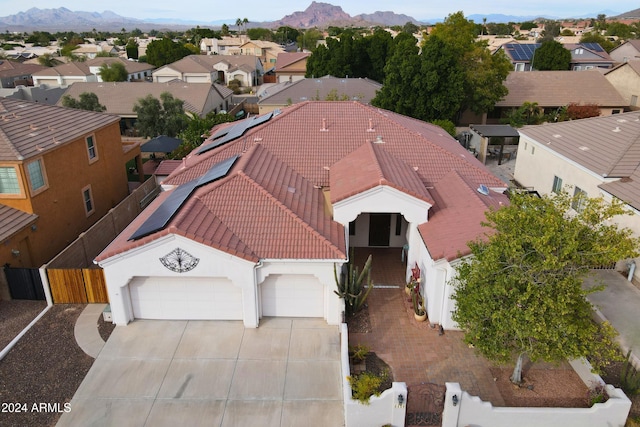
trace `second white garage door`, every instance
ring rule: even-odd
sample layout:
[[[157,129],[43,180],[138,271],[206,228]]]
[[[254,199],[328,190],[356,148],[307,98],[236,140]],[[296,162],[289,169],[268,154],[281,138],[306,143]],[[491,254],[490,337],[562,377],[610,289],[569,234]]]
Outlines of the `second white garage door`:
[[[242,320],[243,316],[242,303],[242,292],[240,288],[234,286],[228,279],[218,278],[191,278],[187,279],[171,278],[135,278],[129,286],[134,317],[143,319],[200,320]]]
[[[324,317],[324,287],[315,276],[309,275],[269,275],[261,285],[262,316],[295,317]]]

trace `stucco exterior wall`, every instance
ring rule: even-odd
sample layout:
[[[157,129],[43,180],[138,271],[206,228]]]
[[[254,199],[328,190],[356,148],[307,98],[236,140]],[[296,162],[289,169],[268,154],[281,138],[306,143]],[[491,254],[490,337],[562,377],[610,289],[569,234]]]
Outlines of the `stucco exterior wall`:
[[[589,198],[602,197],[607,201],[611,201],[611,197],[597,186],[609,181],[576,163],[569,160],[548,148],[545,144],[541,144],[524,135],[521,135],[514,174],[515,180],[525,187],[533,189],[542,195],[551,194],[555,175],[563,180],[563,187],[568,193],[573,195],[576,186],[587,193]],[[621,227],[629,227],[636,236],[640,237],[640,212],[629,208],[630,215],[614,217],[613,221]],[[636,271],[635,277],[640,279],[640,272]],[[640,263],[640,259],[636,259],[636,264]]]
[[[637,108],[640,106],[638,99],[640,95],[640,75],[629,66],[627,64],[626,66],[622,66],[606,74],[605,77],[615,88],[630,106]]]

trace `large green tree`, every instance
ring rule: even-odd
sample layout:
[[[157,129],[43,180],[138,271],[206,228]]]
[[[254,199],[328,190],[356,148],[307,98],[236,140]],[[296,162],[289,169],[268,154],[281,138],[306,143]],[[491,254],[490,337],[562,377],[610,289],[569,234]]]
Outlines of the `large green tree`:
[[[125,66],[120,62],[105,63],[99,68],[99,74],[103,82],[122,82],[127,81],[128,73]]]
[[[62,96],[62,105],[65,107],[85,110],[90,111],[102,112],[106,111],[106,107],[99,103],[98,97],[95,93],[91,92],[84,92],[79,95],[78,100],[68,95]]]
[[[187,126],[176,136],[183,141],[175,151],[171,153],[170,158],[175,159],[181,159],[185,157],[194,149],[198,147],[203,143],[204,139],[210,136],[211,129],[215,126],[221,123],[230,122],[234,120],[233,116],[229,114],[217,114],[211,111],[204,119],[193,114],[188,114]]]
[[[486,226],[490,230],[484,238],[469,243],[472,255],[456,266],[455,290],[452,298],[457,302],[453,317],[465,334],[464,340],[490,360],[504,363],[516,361],[511,381],[521,383],[523,362],[525,355],[532,361],[556,362],[592,355],[595,362],[615,359],[614,330],[608,323],[599,324],[592,320],[592,306],[585,296],[598,289],[582,289],[583,280],[594,267],[637,256],[638,239],[633,238],[630,229],[619,229],[610,219],[627,212],[620,203],[607,204],[601,199],[590,199],[582,196],[572,197],[563,191],[552,196],[537,197],[522,193],[512,193],[510,205],[488,212]]]
[[[461,11],[448,16],[443,23],[438,23],[432,31],[430,35],[436,35],[444,41],[448,49],[453,51],[457,55],[460,66],[464,69],[465,81],[463,92],[465,96],[460,104],[460,112],[469,109],[477,114],[481,114],[492,110],[497,102],[504,98],[508,94],[508,90],[503,83],[512,69],[512,64],[502,51],[492,55],[487,46],[487,42],[477,38],[477,26],[471,21],[466,19]]]
[[[179,60],[191,54],[192,52],[181,44],[173,41],[167,38],[152,41],[147,47],[146,54],[146,62],[157,67],[160,67]]]
[[[534,51],[532,65],[533,69],[541,71],[552,70],[569,70],[571,61],[571,52],[565,48],[562,44],[553,40],[541,42],[541,46]]]
[[[155,137],[160,135],[164,135],[174,137],[180,132],[187,127],[188,119],[184,111],[183,106],[184,102],[167,92],[163,92],[160,96],[160,100],[149,94],[144,98],[138,99],[133,108],[134,111],[137,115],[136,128],[141,136],[148,137]]]

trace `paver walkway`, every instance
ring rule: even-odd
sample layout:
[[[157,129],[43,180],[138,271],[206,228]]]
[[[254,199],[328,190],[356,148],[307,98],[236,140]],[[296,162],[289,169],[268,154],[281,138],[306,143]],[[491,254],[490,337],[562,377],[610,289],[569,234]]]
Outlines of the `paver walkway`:
[[[367,301],[372,329],[370,333],[349,333],[349,345],[365,344],[392,367],[395,382],[400,381],[408,384],[458,382],[465,391],[497,406],[504,406],[504,400],[500,394],[489,369],[490,364],[462,342],[462,332],[446,331],[442,336],[437,329],[431,329],[428,322],[416,322],[410,309],[403,301],[407,297],[404,291],[404,265],[401,261],[401,253],[399,249],[368,249],[364,254],[362,250],[356,252],[356,265],[361,267],[369,253],[373,251],[375,260],[373,272],[374,284],[397,285],[397,288],[374,288]]]

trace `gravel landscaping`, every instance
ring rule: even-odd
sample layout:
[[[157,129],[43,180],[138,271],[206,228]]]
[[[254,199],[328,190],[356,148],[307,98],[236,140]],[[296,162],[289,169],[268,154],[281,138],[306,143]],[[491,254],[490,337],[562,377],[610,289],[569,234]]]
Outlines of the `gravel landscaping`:
[[[0,424],[4,427],[33,427],[54,426],[65,409],[64,404],[69,402],[95,360],[83,352],[76,343],[74,335],[74,325],[85,304],[60,304],[54,306],[33,326],[0,363],[0,394],[3,413]],[[8,334],[3,326],[0,335],[0,339],[6,340]],[[5,304],[21,305],[22,301],[10,301]],[[6,314],[7,307],[2,303],[2,307]]]
[[[0,323],[2,327],[0,330],[0,350],[3,349],[47,306],[46,301],[16,300],[10,301],[0,301]]]

